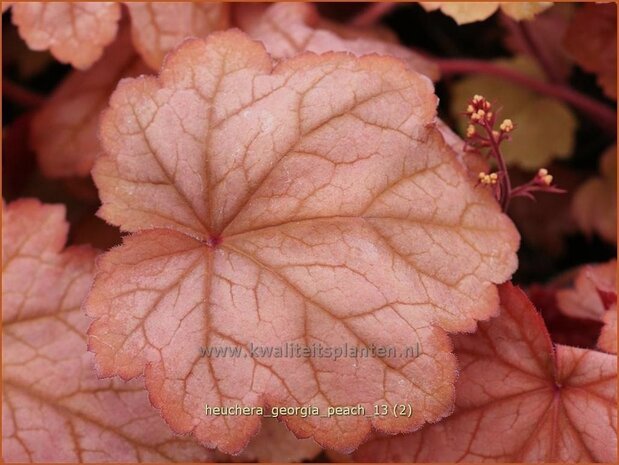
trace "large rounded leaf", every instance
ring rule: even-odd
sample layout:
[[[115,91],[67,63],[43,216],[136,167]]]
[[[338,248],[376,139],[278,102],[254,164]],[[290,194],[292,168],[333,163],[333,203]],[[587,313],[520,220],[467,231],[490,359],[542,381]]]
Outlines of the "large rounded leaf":
[[[93,172],[103,203],[100,215],[132,234],[103,257],[85,308],[96,320],[90,328],[90,348],[95,352],[100,374],[132,378],[145,372],[150,398],[176,432],[193,432],[203,443],[229,453],[241,450],[260,425],[260,415],[226,416],[207,415],[206,406],[315,406],[325,413],[328,406],[361,405],[372,413],[375,405],[413,405],[412,416],[286,416],[283,421],[300,437],[312,436],[322,445],[346,451],[356,447],[374,428],[389,432],[407,432],[451,413],[456,366],[446,331],[474,330],[475,322],[497,313],[498,297],[494,283],[506,281],[515,268],[518,234],[488,192],[473,187],[460,161],[435,127],[436,98],[429,80],[395,59],[373,56],[357,58],[348,54],[302,55],[274,66],[262,46],[236,30],[185,43],[167,59],[159,78],[144,77],[122,81],[102,119],[101,134],[106,155],[98,159]],[[287,356],[256,354],[253,348],[284,350],[286,344],[304,348],[381,347],[397,351],[385,357]],[[404,350],[419,345],[421,353]]]

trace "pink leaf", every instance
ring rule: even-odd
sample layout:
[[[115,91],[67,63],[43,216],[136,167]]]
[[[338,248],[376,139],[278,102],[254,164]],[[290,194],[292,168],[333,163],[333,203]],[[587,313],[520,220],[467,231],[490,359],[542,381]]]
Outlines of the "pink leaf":
[[[571,209],[572,214],[581,230],[588,236],[595,233],[610,244],[617,244],[617,148],[614,144],[602,154],[599,164],[600,176],[591,177],[578,188],[574,194]]]
[[[74,71],[54,92],[34,118],[32,129],[32,145],[37,153],[40,168],[45,175],[53,178],[89,175],[95,159],[102,151],[98,135],[99,115],[106,106],[112,92],[121,78],[136,76],[150,71],[137,56],[131,45],[128,33],[121,35],[106,51],[103,57],[93,67],[86,71]]]
[[[595,348],[602,326],[600,322],[589,319],[579,318],[575,318],[565,315],[559,308],[557,304],[556,297],[557,292],[564,287],[560,282],[566,280],[565,275],[560,275],[557,279],[549,282],[543,285],[537,284],[531,286],[527,289],[527,293],[531,301],[543,317],[545,324],[553,342],[561,344],[585,348]]]
[[[398,44],[362,35],[357,27],[347,30],[342,27],[326,29],[327,25],[321,19],[315,7],[308,3],[276,3],[261,14],[257,14],[254,4],[236,6],[236,20],[240,27],[253,38],[262,42],[270,54],[277,59],[289,58],[305,51],[323,53],[333,51],[345,51],[360,56],[368,54],[379,54],[400,58],[414,70],[426,75],[434,80],[438,80],[438,69],[435,64],[418,54]]]
[[[113,41],[116,35],[120,16],[120,5],[112,2],[16,2],[12,6],[12,21],[19,28],[19,32],[32,50],[49,50],[59,61],[71,64],[78,69],[87,69],[100,58],[103,52],[103,48]]]
[[[603,321],[604,325],[598,340],[598,346],[603,350],[607,352],[617,354],[617,307],[615,302],[603,316]]]
[[[599,347],[608,352],[617,353],[616,308],[617,299],[616,282],[617,265],[616,260],[601,264],[584,266],[579,269],[575,279],[573,288],[564,289],[557,292],[557,303],[562,312],[572,317],[587,318],[604,323],[598,343]]]
[[[263,463],[300,462],[314,459],[322,450],[320,446],[310,439],[297,439],[286,427],[283,423],[272,419],[263,422],[260,432],[252,440],[249,445],[240,455],[231,457],[234,462],[259,462]]]
[[[114,40],[121,15],[120,2],[3,2],[3,11],[13,3],[13,22],[18,28],[21,36],[32,50],[49,50],[59,61],[70,64],[79,69],[87,69],[101,57],[104,48]],[[229,26],[229,6],[224,3],[165,2],[161,3],[139,2],[125,2],[131,16],[133,42],[145,62],[153,69],[158,69],[166,54],[188,37],[204,37],[215,30],[224,29]]]
[[[616,65],[617,59],[617,5],[611,2],[602,4],[582,4],[574,16],[565,36],[564,41],[566,49],[585,70],[597,74],[597,81],[607,96],[616,99],[617,75]]]
[[[3,209],[3,459],[8,462],[89,462],[180,461],[209,460],[210,454],[198,444],[173,436],[149,403],[141,381],[98,380],[93,367],[93,355],[86,352],[85,332],[89,322],[80,309],[80,305],[92,282],[95,252],[86,246],[64,248],[68,226],[64,219],[64,206],[44,205],[36,200],[18,200]]]
[[[461,371],[456,390],[456,410],[449,418],[409,435],[376,439],[360,448],[354,455],[358,461],[455,462],[475,462],[479,461],[506,462],[616,462],[617,439],[616,432],[616,356],[588,350],[559,345],[554,348],[541,318],[524,293],[509,283],[500,287],[501,315],[491,321],[480,323],[478,332],[472,335],[461,335],[454,338],[455,351],[460,361]]]
[[[566,314],[573,317],[584,318],[589,318],[595,320],[600,321],[608,305],[605,305],[604,301],[600,294],[600,290],[605,293],[614,292],[616,302],[616,260],[612,260],[606,263],[594,265],[586,265],[578,269],[573,288],[565,289],[558,292],[557,297],[559,308]]]
[[[427,11],[434,11],[438,9],[443,13],[453,18],[459,25],[466,24],[487,19],[495,13],[500,6],[503,12],[516,20],[530,20],[537,14],[552,6],[553,2],[487,2],[420,2],[420,5]]]
[[[167,59],[159,76],[124,80],[114,94],[102,119],[101,134],[106,155],[97,160],[93,173],[102,200],[101,217],[133,234],[100,259],[95,282],[84,307],[96,320],[88,331],[100,374],[133,378],[144,373],[151,399],[175,432],[191,433],[207,445],[231,454],[241,450],[260,426],[258,415],[229,417],[205,415],[205,406],[318,406],[362,404],[369,410],[379,404],[410,403],[417,407],[411,417],[283,417],[288,427],[299,437],[312,437],[323,446],[349,451],[366,438],[372,427],[388,432],[408,431],[451,412],[455,363],[445,331],[466,331],[497,311],[498,296],[494,283],[507,279],[516,267],[517,232],[489,194],[473,186],[462,166],[434,126],[436,101],[430,81],[392,58],[329,53],[321,56],[306,54],[274,66],[262,46],[236,30],[185,43]],[[282,344],[405,348],[419,342],[424,354],[415,358],[259,358],[245,353],[249,344],[281,348]],[[202,347],[236,347],[247,355],[229,359],[200,356]]]
[[[222,3],[165,2],[161,3],[145,2],[126,2],[131,17],[133,42],[144,60],[151,68],[158,69],[167,53],[188,37],[205,37],[213,31],[227,28],[229,24],[229,5]]]

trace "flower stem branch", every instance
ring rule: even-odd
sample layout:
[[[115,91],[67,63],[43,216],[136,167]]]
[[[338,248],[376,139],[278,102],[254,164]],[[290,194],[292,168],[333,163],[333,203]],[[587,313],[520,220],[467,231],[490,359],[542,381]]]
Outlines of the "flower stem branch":
[[[480,172],[478,176],[480,184],[490,187],[496,199],[505,213],[508,209],[511,199],[515,197],[526,197],[534,200],[534,192],[556,193],[554,194],[565,193],[563,189],[558,188],[553,182],[553,177],[545,168],[541,168],[533,178],[527,183],[516,187],[512,186],[506,162],[500,148],[501,143],[510,140],[510,134],[515,128],[514,124],[511,119],[504,119],[497,129],[496,128],[498,110],[493,110],[493,105],[481,95],[475,95],[469,102],[465,113],[469,121],[466,133],[466,142],[463,150],[483,156],[494,159],[498,167],[498,171],[493,173]]]
[[[502,194],[500,200],[503,211],[507,211],[511,199],[512,191],[511,183],[504,158],[501,153],[497,139],[493,133],[493,129],[487,120],[483,120],[483,125],[488,133],[488,137],[493,155],[497,163],[500,173],[502,173],[501,180],[501,190]]]
[[[435,59],[443,76],[473,73],[491,75],[500,77],[542,94],[560,99],[578,109],[587,115],[609,135],[616,136],[617,130],[617,119],[615,110],[608,106],[576,91],[564,85],[547,83],[530,77],[506,67],[480,60],[470,59]]]

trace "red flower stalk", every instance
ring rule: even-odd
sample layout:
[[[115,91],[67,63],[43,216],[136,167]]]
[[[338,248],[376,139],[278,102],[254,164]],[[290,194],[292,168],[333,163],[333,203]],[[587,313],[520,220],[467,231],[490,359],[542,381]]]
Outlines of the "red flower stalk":
[[[546,168],[541,168],[535,176],[528,182],[516,187],[512,187],[507,167],[500,148],[502,143],[510,139],[510,134],[516,127],[511,119],[504,119],[500,124],[498,130],[494,129],[497,121],[498,110],[493,110],[492,104],[481,95],[475,95],[470,101],[465,113],[470,121],[466,133],[467,139],[464,150],[493,158],[496,162],[498,170],[491,173],[479,172],[479,184],[490,186],[494,195],[504,211],[508,209],[511,199],[518,197],[526,197],[534,200],[534,192],[559,193],[567,192],[553,184],[553,177]]]

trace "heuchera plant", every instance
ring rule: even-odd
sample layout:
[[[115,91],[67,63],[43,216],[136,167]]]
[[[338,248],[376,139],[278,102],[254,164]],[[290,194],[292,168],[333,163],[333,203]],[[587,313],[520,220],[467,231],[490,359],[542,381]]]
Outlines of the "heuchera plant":
[[[2,459],[7,462],[519,462],[613,462],[617,461],[616,113],[607,100],[616,98],[616,43],[606,48],[606,38],[616,35],[616,5],[590,5],[424,2],[420,5],[240,4],[205,2],[3,2],[4,25],[32,49],[49,53],[41,69],[25,77],[23,49],[5,46],[2,251],[3,358]],[[536,211],[542,198],[551,198],[559,211]],[[496,53],[487,51],[487,37],[502,37]],[[460,24],[483,21],[494,14],[496,18],[465,29]],[[467,54],[484,59],[449,58]]]
[[[474,187],[432,123],[436,103],[429,81],[392,59],[373,57],[353,58],[344,54],[304,55],[273,66],[263,47],[240,33],[228,32],[184,44],[167,60],[158,79],[147,77],[124,81],[113,95],[100,127],[105,155],[97,160],[93,173],[103,204],[99,214],[132,235],[100,260],[98,273],[84,308],[95,320],[90,329],[89,348],[95,352],[100,373],[131,378],[144,372],[152,400],[177,432],[192,432],[200,439],[227,452],[239,452],[259,425],[259,417],[205,418],[199,406],[237,399],[247,406],[282,406],[364,404],[369,411],[383,401],[422,404],[410,418],[343,418],[337,422],[322,418],[289,418],[286,424],[299,435],[310,435],[323,445],[344,451],[357,447],[373,426],[386,432],[403,432],[445,415],[451,408],[455,367],[444,331],[471,330],[476,319],[489,317],[496,310],[497,296],[493,283],[506,279],[514,271],[518,234],[488,194]],[[247,348],[254,340],[268,347],[290,341],[298,344],[403,345],[419,340],[425,353],[417,360],[278,360],[220,360],[199,358],[200,345],[230,345]],[[363,381],[363,389],[349,389]]]

